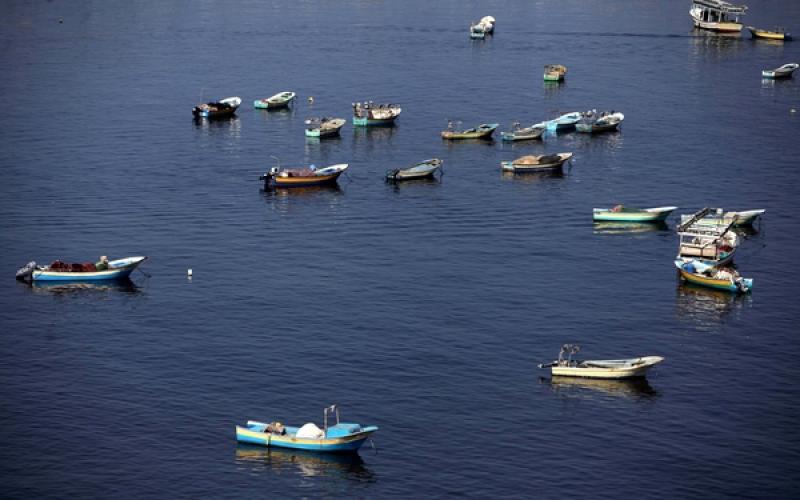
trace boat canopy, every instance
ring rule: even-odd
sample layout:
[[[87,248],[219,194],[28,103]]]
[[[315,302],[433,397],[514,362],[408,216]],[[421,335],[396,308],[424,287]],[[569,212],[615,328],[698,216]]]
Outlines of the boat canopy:
[[[700,7],[704,7],[712,10],[716,10],[722,13],[739,14],[744,14],[748,7],[745,5],[736,5],[720,0],[693,0],[693,5]]]

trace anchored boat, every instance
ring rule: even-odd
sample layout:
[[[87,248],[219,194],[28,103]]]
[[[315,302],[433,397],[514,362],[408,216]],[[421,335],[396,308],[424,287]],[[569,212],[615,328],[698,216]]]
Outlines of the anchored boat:
[[[385,126],[392,125],[403,109],[399,106],[392,104],[375,104],[371,101],[360,103],[353,103],[353,124],[356,126]]]
[[[362,426],[356,423],[340,423],[339,409],[334,405],[324,409],[323,420],[323,428],[319,428],[313,423],[307,423],[300,427],[285,426],[279,422],[266,423],[255,421],[248,421],[246,426],[236,426],[236,433],[237,441],[247,443],[262,445],[269,447],[277,447],[327,452],[356,452],[370,436],[378,430],[378,426]],[[329,414],[336,417],[336,424],[328,426]]]
[[[441,138],[451,140],[474,139],[490,139],[495,129],[500,125],[496,123],[490,124],[482,124],[476,127],[463,130],[455,130],[455,125],[452,121],[448,123],[448,129],[441,132]]]
[[[194,116],[198,118],[206,118],[210,119],[228,117],[233,115],[241,104],[242,100],[240,97],[229,97],[218,101],[214,101],[201,104],[195,106],[192,111]]]
[[[308,137],[325,138],[339,135],[340,130],[346,122],[346,119],[327,117],[319,118],[317,117],[306,120],[305,125],[306,123],[305,135]]]
[[[433,158],[435,159],[429,159],[407,168],[401,169],[395,169],[387,171],[386,178],[389,181],[399,181],[416,179],[429,178],[433,177],[438,170],[439,172],[444,160]]]
[[[706,215],[694,221],[694,225],[701,226],[726,226],[731,224],[735,227],[742,227],[751,225],[762,215],[767,211],[764,209],[759,209],[743,211],[731,211],[725,212],[721,209],[709,209]],[[681,224],[689,221],[695,214],[681,214]]]
[[[645,377],[648,370],[665,359],[660,356],[647,356],[627,359],[607,360],[573,360],[573,355],[578,353],[581,349],[579,345],[571,344],[564,344],[561,349],[557,360],[547,364],[538,364],[539,368],[550,368],[552,376],[564,376],[609,379],[617,379]]]
[[[284,91],[267,98],[256,100],[254,102],[254,107],[260,109],[275,109],[288,107],[290,103],[294,101],[296,94],[290,91]]]
[[[741,277],[735,269],[728,267],[720,267],[706,264],[701,261],[692,259],[690,260],[676,259],[674,263],[680,272],[682,278],[687,282],[711,288],[726,290],[733,292],[747,293],[752,290],[753,280]]]
[[[566,66],[555,64],[549,64],[544,66],[544,70],[543,77],[544,81],[556,81],[556,82],[564,80],[567,70]]]
[[[610,208],[593,208],[593,221],[617,221],[640,222],[663,222],[677,207],[673,206],[641,209],[639,208],[626,207],[620,204]]]
[[[689,12],[695,27],[720,32],[740,32],[743,26],[739,18],[744,15],[747,9],[747,5],[736,5],[720,0],[693,0]]]
[[[789,63],[781,66],[781,67],[771,70],[762,70],[762,77],[765,78],[771,79],[788,78],[792,77],[793,72],[800,66],[796,63]]]
[[[573,153],[569,152],[549,155],[530,155],[521,157],[514,160],[501,162],[501,166],[504,171],[519,173],[534,172],[548,172],[560,170],[565,162],[572,158]]]
[[[36,282],[50,281],[77,282],[112,280],[120,280],[128,278],[133,271],[148,257],[144,256],[135,256],[109,261],[103,257],[99,263],[76,263],[70,264],[57,260],[46,266],[38,266],[34,260],[16,272],[16,279],[21,281]]]
[[[765,30],[753,27],[754,26],[747,26],[747,29],[750,31],[753,38],[756,39],[779,40],[780,41],[787,40],[792,40],[792,36],[782,28],[777,28],[774,30]]]
[[[696,259],[707,265],[721,266],[732,261],[736,250],[739,244],[739,238],[731,229],[735,223],[735,219],[727,224],[722,224],[713,226],[699,222],[709,214],[710,208],[703,208],[678,226],[679,244],[679,251],[676,258],[685,261]]]
[[[604,111],[598,114],[595,110],[581,113],[581,118],[575,125],[577,131],[584,133],[597,133],[617,130],[624,119],[624,114],[619,112],[611,111]]]
[[[515,122],[512,126],[512,130],[507,132],[501,132],[501,139],[504,141],[514,141],[538,139],[540,138],[546,129],[546,124],[541,123],[522,128],[519,122]]]
[[[576,125],[581,119],[581,112],[571,112],[562,115],[554,119],[545,122],[545,125],[548,131],[553,132],[566,132],[574,129]]]
[[[271,188],[300,187],[327,185],[336,183],[339,176],[348,168],[348,164],[338,164],[318,169],[313,165],[303,168],[283,168],[279,166],[274,167],[260,177],[260,180],[264,181],[265,189]]]
[[[481,20],[477,22],[470,25],[470,37],[474,39],[481,39],[485,38],[485,35],[493,33],[495,21],[495,18],[491,16],[484,16]]]

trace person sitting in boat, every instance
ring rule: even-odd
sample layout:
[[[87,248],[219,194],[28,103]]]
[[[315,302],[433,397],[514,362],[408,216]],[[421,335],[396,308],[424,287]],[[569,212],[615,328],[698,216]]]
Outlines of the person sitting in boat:
[[[272,433],[280,435],[284,435],[286,432],[285,428],[282,423],[278,422],[272,422],[266,426],[265,432]]]
[[[98,272],[99,271],[108,270],[109,267],[108,262],[108,257],[106,256],[101,256],[99,261],[95,264],[95,266]]]
[[[610,210],[613,212],[620,212],[622,211],[624,207],[623,204],[620,204],[615,206]]]

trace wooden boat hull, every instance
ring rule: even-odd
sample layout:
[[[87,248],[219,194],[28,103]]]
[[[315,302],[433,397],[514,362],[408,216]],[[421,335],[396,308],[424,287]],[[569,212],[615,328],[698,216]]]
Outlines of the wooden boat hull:
[[[299,438],[289,435],[279,435],[252,430],[246,427],[236,426],[236,437],[239,442],[265,446],[334,453],[353,452],[357,451],[372,434],[377,431],[377,427],[366,427],[363,432],[341,437],[326,439],[307,439]]]
[[[340,135],[340,131],[343,125],[338,127],[326,129],[305,129],[305,137],[313,137],[320,138],[331,137]]]
[[[398,115],[392,117],[383,119],[378,119],[363,117],[353,117],[352,122],[354,126],[388,126],[393,125]]]
[[[593,209],[593,221],[614,221],[637,222],[662,222],[678,207],[665,207],[662,209],[648,211],[647,209],[628,212],[623,211],[615,212],[610,209],[601,209],[597,208]]]
[[[716,289],[725,290],[738,293],[743,292],[735,283],[730,280],[717,279],[710,277],[691,273],[680,267],[679,271],[683,279],[688,282],[693,284]],[[752,279],[743,279],[747,293],[752,289],[753,281]]]
[[[753,38],[756,39],[777,40],[780,41],[793,39],[789,33],[768,31],[769,30],[762,30],[749,26],[747,28],[750,32]]]
[[[616,122],[609,124],[596,124],[578,123],[574,126],[578,132],[585,133],[598,133],[612,131],[617,130],[621,122]]]
[[[338,172],[330,175],[318,176],[277,177],[273,177],[270,179],[265,180],[265,182],[268,186],[275,187],[299,187],[318,186],[335,184],[342,172]]]
[[[560,74],[549,74],[545,73],[543,76],[543,81],[559,82],[564,80],[564,75]]]
[[[115,268],[102,271],[88,272],[66,272],[46,270],[33,270],[30,276],[30,280],[36,282],[88,282],[118,280],[123,280],[129,277],[130,275],[147,257],[140,256],[138,257],[132,257],[110,261],[108,265]]]
[[[228,104],[228,107],[220,109],[213,109],[213,110],[202,104],[194,107],[192,111],[194,116],[198,118],[205,118],[209,119],[222,118],[233,116],[241,104],[241,98],[237,97],[229,97],[216,102],[219,103]]]
[[[585,378],[606,379],[615,379],[638,378],[645,377],[648,371],[657,364],[663,361],[664,358],[659,356],[650,356],[639,358],[635,363],[630,366],[623,366],[610,368],[597,366],[551,366],[551,374],[554,376],[577,377]]]
[[[471,132],[445,131],[441,132],[441,138],[448,140],[480,139],[487,139],[491,137],[497,127],[496,125],[491,128],[484,129]]]
[[[710,22],[700,21],[695,19],[694,22],[695,27],[712,31],[721,32],[728,32],[732,33],[741,31],[743,27],[742,23],[732,22]]]

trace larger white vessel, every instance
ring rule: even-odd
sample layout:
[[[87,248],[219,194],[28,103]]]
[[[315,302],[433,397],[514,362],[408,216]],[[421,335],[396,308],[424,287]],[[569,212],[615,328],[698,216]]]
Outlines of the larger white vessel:
[[[739,18],[744,15],[747,9],[747,5],[734,5],[724,1],[718,0],[692,0],[692,4],[689,12],[693,20],[695,27],[722,32],[740,32],[743,26]]]

